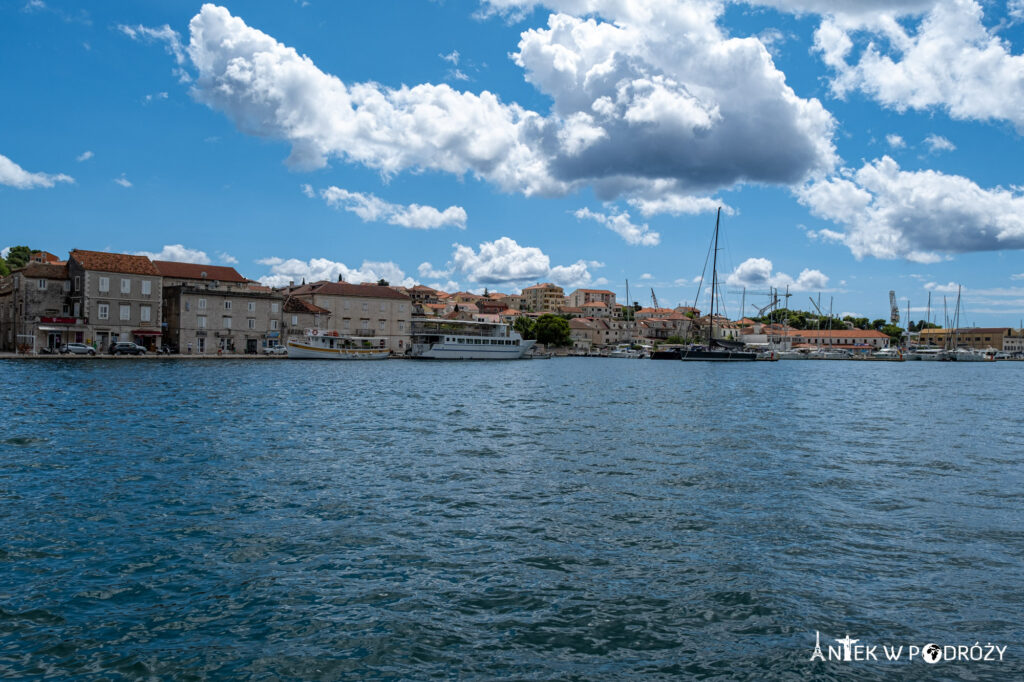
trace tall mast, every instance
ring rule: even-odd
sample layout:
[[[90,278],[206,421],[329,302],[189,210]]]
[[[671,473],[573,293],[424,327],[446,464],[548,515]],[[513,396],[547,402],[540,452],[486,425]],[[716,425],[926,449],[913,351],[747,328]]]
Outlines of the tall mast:
[[[720,216],[721,208],[719,207],[717,213],[714,240],[713,269],[713,276],[711,292],[711,298],[709,314],[709,335],[708,348],[710,349],[712,345],[713,335],[713,324],[716,299],[715,295],[717,283],[717,261],[718,239]]]

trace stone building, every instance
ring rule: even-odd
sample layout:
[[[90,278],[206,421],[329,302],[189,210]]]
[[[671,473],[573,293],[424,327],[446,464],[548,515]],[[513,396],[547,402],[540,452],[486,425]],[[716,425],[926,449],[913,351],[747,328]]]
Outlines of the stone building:
[[[101,352],[108,350],[111,343],[119,341],[132,341],[153,351],[160,346],[162,337],[162,278],[158,270],[147,257],[76,249],[71,251],[67,264],[68,276],[71,282],[69,298],[72,317],[85,319],[84,334],[86,343],[95,347]]]
[[[566,304],[565,296],[562,287],[549,283],[539,283],[522,289],[522,308],[532,312],[557,312],[560,307]]]
[[[567,305],[575,307],[584,307],[586,303],[599,302],[604,303],[606,310],[610,311],[616,308],[616,297],[615,293],[609,290],[585,289],[577,289],[566,297],[567,301]]]
[[[66,264],[40,260],[32,260],[23,267],[15,270],[7,277],[0,278],[0,350],[7,352],[18,350],[25,352],[37,352],[42,349],[55,350],[67,342],[86,342],[85,320],[73,315],[69,297],[70,283]]]
[[[330,311],[303,299],[287,296],[283,303],[282,339],[298,338],[304,335],[306,329],[330,329]]]
[[[185,354],[257,353],[266,347],[280,343],[284,297],[279,293],[248,280],[231,267],[161,261],[154,263],[164,279],[163,298],[168,343]]]
[[[294,287],[287,287],[282,293],[308,302],[329,312],[328,329],[343,335],[373,338],[383,341],[382,347],[390,349],[393,353],[404,354],[409,347],[412,311],[412,299],[388,286],[376,284],[352,284],[344,282],[321,281]]]

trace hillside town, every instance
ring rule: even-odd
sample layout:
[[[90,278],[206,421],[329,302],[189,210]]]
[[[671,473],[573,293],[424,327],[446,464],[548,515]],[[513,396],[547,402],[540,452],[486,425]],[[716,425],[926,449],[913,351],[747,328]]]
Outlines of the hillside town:
[[[229,266],[152,260],[146,256],[74,249],[64,259],[45,251],[31,251],[27,261],[0,278],[0,352],[29,354],[54,353],[69,344],[82,344],[103,354],[120,342],[131,342],[148,350],[203,356],[259,355],[310,329],[327,330],[348,337],[357,337],[398,357],[408,353],[413,318],[435,318],[509,324],[553,314],[567,320],[569,332],[562,353],[580,355],[602,354],[621,345],[655,347],[704,337],[710,324],[716,337],[741,342],[753,347],[770,347],[783,350],[826,347],[851,351],[888,349],[894,338],[876,328],[857,328],[849,321],[840,328],[797,329],[783,322],[703,315],[696,307],[647,307],[619,302],[611,290],[581,288],[567,293],[555,283],[539,283],[523,288],[521,293],[442,291],[426,286],[399,287],[384,281],[356,284],[343,281],[293,282],[275,289],[248,278]],[[1024,352],[1021,329],[1005,328],[921,329],[916,340],[919,345],[943,347],[955,334],[959,345],[1015,353]]]

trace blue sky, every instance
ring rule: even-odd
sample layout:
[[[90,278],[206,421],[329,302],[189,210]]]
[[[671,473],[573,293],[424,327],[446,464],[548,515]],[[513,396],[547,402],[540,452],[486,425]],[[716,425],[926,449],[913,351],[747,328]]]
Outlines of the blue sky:
[[[540,281],[607,288],[649,305],[652,286],[662,304],[693,303],[718,206],[724,206],[720,271],[731,293],[747,288],[747,307],[766,304],[769,286],[791,287],[793,307],[809,308],[811,295],[838,312],[887,318],[890,288],[919,320],[931,292],[933,317],[942,322],[942,299],[962,284],[967,323],[1017,326],[1024,315],[1024,144],[1024,0],[867,0],[857,4],[832,0],[673,1],[557,0],[309,2],[103,2],[81,6],[56,0],[0,2],[0,86],[6,106],[0,108],[0,247],[26,243],[64,256],[72,247],[154,254],[170,259],[231,264],[247,276],[272,284],[323,277],[509,291]],[[727,295],[727,312],[739,313],[740,293]]]

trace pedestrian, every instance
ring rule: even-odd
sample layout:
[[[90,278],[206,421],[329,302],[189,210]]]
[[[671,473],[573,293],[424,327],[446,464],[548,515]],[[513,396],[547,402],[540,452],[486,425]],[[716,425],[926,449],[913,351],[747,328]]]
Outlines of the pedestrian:
[[[188,342],[187,347],[187,353],[190,354],[192,353],[192,346],[191,342]]]

